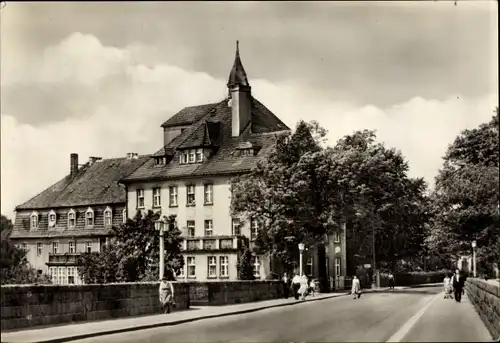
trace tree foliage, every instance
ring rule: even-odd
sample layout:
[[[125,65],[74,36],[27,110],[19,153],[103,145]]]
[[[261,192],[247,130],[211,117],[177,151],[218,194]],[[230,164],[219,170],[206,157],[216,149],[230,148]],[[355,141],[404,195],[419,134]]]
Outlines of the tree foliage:
[[[375,231],[378,259],[394,261],[414,253],[422,248],[424,226],[428,217],[427,208],[426,185],[422,179],[412,179],[407,176],[408,165],[399,151],[385,148],[383,144],[374,142],[376,137],[373,131],[359,131],[343,138],[333,148],[324,146],[323,142],[326,132],[315,123],[307,123],[300,121],[294,134],[284,134],[277,138],[276,146],[265,161],[261,161],[252,172],[232,180],[232,214],[263,218],[264,224],[258,235],[256,242],[257,250],[279,257],[286,266],[298,260],[297,242],[303,242],[309,246],[323,242],[325,235],[340,231],[342,222],[349,222],[349,249],[352,253],[366,259],[372,250],[371,232]]]
[[[446,255],[456,259],[459,255],[469,255],[472,249],[471,244],[472,240],[477,240],[477,255],[478,259],[491,264],[495,262],[500,264],[499,188],[499,120],[497,107],[496,113],[491,120],[475,129],[462,131],[448,149],[444,157],[443,167],[436,178],[436,188],[432,198],[436,213],[431,232],[427,240],[427,245],[435,254]]]
[[[82,255],[79,260],[79,274],[86,283],[126,282],[145,281],[153,279],[157,280],[159,273],[159,234],[155,229],[154,222],[159,219],[160,214],[149,211],[143,216],[139,211],[134,218],[129,220],[121,226],[114,228],[115,236],[100,253],[87,253]],[[175,280],[175,275],[179,274],[184,262],[181,252],[181,231],[177,228],[175,215],[162,217],[168,226],[164,231],[165,257],[165,268],[164,275],[171,280]]]
[[[237,265],[238,277],[239,280],[253,280],[255,279],[253,270],[252,259],[252,252],[249,248],[245,248],[242,252],[240,257],[239,257]]]
[[[13,228],[13,224],[10,219],[3,215],[1,215],[0,220],[1,235],[0,266],[0,282],[3,284],[42,284],[51,283],[50,279],[47,275],[38,273],[38,271],[30,266],[27,260],[25,251],[16,247],[10,239],[10,234]]]

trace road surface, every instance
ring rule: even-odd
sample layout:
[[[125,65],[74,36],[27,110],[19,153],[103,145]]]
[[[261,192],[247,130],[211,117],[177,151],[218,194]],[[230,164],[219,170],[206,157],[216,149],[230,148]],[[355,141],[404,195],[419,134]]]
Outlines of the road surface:
[[[246,314],[204,320],[172,326],[97,337],[75,341],[83,343],[112,342],[147,342],[151,343],[170,342],[388,342],[413,342],[417,341],[438,342],[483,342],[493,340],[466,296],[460,304],[450,299],[443,299],[440,286],[365,294],[359,300],[353,300],[349,295],[320,301],[270,309]]]

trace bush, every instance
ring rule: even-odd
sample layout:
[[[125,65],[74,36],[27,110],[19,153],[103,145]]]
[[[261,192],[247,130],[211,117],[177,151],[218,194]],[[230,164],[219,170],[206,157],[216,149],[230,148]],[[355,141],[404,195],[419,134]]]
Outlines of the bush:
[[[249,248],[245,248],[239,258],[237,266],[238,274],[238,279],[241,280],[253,280],[255,279],[253,271],[252,258],[252,252]]]

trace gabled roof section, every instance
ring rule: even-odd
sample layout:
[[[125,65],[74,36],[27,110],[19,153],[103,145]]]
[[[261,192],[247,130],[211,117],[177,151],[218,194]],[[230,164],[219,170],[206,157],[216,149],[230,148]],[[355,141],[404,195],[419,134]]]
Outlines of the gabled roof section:
[[[201,124],[197,128],[182,144],[178,146],[178,149],[192,148],[205,147],[213,147],[217,146],[220,135],[220,122],[210,122],[203,120]]]
[[[129,175],[143,164],[149,159],[149,155],[131,159],[127,158],[117,158],[101,160],[90,165],[86,164],[73,176],[69,175],[50,187],[26,202],[16,207],[16,210],[35,209],[42,209],[104,204],[123,203],[127,200],[124,187],[118,183],[119,180]]]
[[[237,41],[236,52],[235,59],[228,80],[227,87],[231,88],[235,86],[243,86],[248,87],[249,85],[247,75],[242,64],[239,52],[239,41]]]
[[[206,115],[208,111],[209,111],[219,103],[212,103],[210,104],[200,105],[196,106],[192,106],[184,108],[162,124],[161,127],[165,128],[190,125],[198,121]]]

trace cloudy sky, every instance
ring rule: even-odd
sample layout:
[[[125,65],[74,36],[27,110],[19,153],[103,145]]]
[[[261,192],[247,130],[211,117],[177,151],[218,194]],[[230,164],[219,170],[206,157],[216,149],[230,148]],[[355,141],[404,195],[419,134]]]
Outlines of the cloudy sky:
[[[82,164],[89,156],[118,157],[130,152],[152,153],[162,144],[161,123],[183,107],[220,100],[228,93],[225,84],[234,58],[235,42],[239,38],[241,56],[252,86],[252,93],[292,128],[299,119],[316,120],[328,130],[331,142],[358,129],[376,129],[379,137],[387,146],[400,148],[410,163],[412,176],[422,176],[432,185],[447,146],[462,129],[474,127],[489,120],[498,101],[497,1],[438,2],[314,2],[154,3],[7,3],[1,11],[1,212],[10,216],[15,206],[27,200],[69,173],[69,153],[78,152]]]

